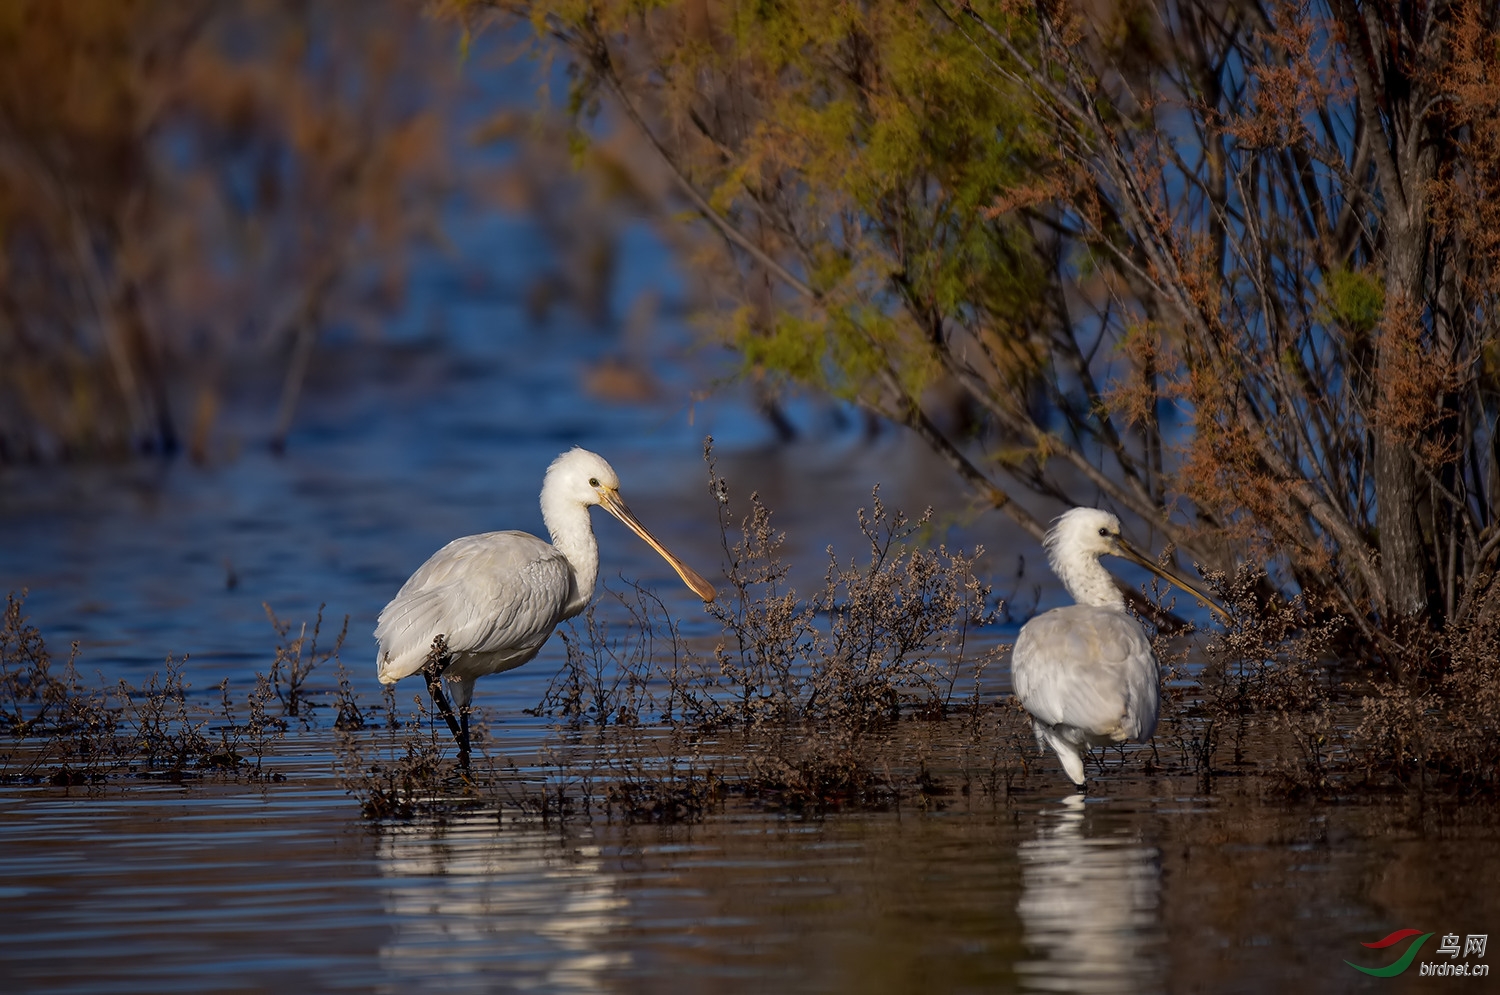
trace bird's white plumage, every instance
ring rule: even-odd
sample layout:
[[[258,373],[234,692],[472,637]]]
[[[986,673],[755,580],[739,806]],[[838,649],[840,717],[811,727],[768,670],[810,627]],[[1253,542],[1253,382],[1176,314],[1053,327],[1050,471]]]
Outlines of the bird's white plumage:
[[[376,629],[378,678],[390,684],[425,669],[436,637],[443,635],[448,652],[428,677],[453,681],[460,710],[470,703],[476,678],[521,666],[536,655],[558,623],[581,612],[593,596],[598,569],[598,551],[589,516],[590,506],[601,505],[665,557],[687,584],[707,602],[715,597],[712,585],[669,552],[639,522],[620,498],[616,472],[601,456],[577,447],[555,458],[544,477],[540,505],[552,543],[520,531],[491,532],[457,539],[437,551],[411,576],[381,612]],[[433,694],[459,739],[461,763],[467,763],[467,710],[459,725],[433,682]]]
[[[540,503],[552,543],[518,530],[493,532],[459,538],[437,551],[411,576],[379,616],[375,635],[378,641],[377,668],[382,683],[393,683],[422,669],[436,636],[444,635],[450,657],[442,676],[455,683],[459,707],[469,704],[476,678],[518,667],[534,657],[558,623],[580,612],[593,595],[599,559],[588,510],[618,490],[618,477],[611,466],[597,454],[576,447],[555,458],[544,477]]]
[[[1038,742],[1053,748],[1073,782],[1084,783],[1082,752],[1094,746],[1149,738],[1154,731],[1159,707],[1159,665],[1142,626],[1125,611],[1123,596],[1099,560],[1100,555],[1127,555],[1116,516],[1099,510],[1076,508],[1059,517],[1045,542],[1051,565],[1078,604],[1056,608],[1032,619],[1022,628],[1012,653],[1012,689],[1031,716]]]
[[[554,546],[525,532],[501,531],[460,538],[443,547],[418,569],[381,613],[375,633],[380,645],[378,668],[381,682],[391,683],[418,672],[426,660],[436,634],[444,635],[453,657],[447,674],[469,685],[478,677],[511,669],[533,658],[557,624],[569,616],[566,610],[576,598],[575,575],[565,556]]]

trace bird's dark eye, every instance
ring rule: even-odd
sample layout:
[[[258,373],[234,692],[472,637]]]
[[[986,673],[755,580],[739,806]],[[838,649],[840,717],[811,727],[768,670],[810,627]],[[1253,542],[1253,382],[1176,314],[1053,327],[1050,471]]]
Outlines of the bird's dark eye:
[[[1107,527],[1101,527],[1099,530],[1099,535],[1102,537],[1108,537],[1110,533]]]
[[[599,482],[597,478],[590,478],[589,483],[591,487],[599,487]]]

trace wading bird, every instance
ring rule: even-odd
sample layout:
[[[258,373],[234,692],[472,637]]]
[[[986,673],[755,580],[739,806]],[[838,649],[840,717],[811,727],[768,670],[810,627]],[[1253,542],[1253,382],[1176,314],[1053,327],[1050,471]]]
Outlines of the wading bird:
[[[1075,785],[1084,785],[1083,752],[1095,746],[1150,739],[1157,721],[1159,700],[1158,663],[1142,625],[1126,612],[1124,596],[1098,558],[1107,554],[1132,560],[1199,599],[1222,615],[1222,609],[1194,586],[1158,566],[1123,540],[1119,519],[1108,511],[1077,507],[1060,516],[1044,540],[1049,562],[1076,604],[1053,609],[1030,620],[1022,628],[1012,653],[1013,691],[1031,716],[1038,744],[1052,747]]]
[[[458,741],[460,765],[467,768],[469,757],[468,712],[476,678],[516,668],[534,658],[557,624],[580,613],[594,595],[599,555],[588,508],[600,504],[656,550],[706,603],[715,600],[714,586],[657,541],[620,499],[617,474],[601,456],[577,447],[555,458],[545,474],[539,502],[552,544],[520,531],[493,532],[456,539],[435,553],[411,576],[380,614],[374,634],[379,644],[377,663],[380,682],[388,684],[422,671],[435,704]],[[458,712],[456,718],[441,687],[444,679],[453,683]],[[437,653],[432,652],[438,636],[443,638]]]

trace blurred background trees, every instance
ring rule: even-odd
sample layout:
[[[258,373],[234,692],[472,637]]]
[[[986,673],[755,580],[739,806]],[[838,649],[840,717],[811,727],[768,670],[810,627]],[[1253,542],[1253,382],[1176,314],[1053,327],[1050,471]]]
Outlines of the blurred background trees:
[[[473,28],[487,15],[524,19],[571,58],[579,139],[630,128],[657,150],[676,184],[674,201],[718,247],[691,257],[721,295],[718,329],[754,376],[771,375],[848,399],[914,430],[984,498],[1040,537],[1048,506],[1103,503],[1139,517],[1205,566],[1226,570],[1239,558],[1272,563],[1272,581],[1347,619],[1395,670],[1430,664],[1420,632],[1492,619],[1497,551],[1496,305],[1500,186],[1500,52],[1494,4],[1470,0],[1391,4],[1378,0],[1107,0],[1103,3],[777,0],[743,5],[700,0],[454,0],[446,6]]]
[[[429,226],[444,173],[441,74],[432,73],[435,33],[421,31],[421,11],[396,5],[316,5],[279,0],[155,2],[148,0],[16,0],[0,6],[0,461],[172,451],[184,446],[203,457],[226,391],[237,385],[245,365],[274,369],[281,382],[272,436],[285,437],[313,345],[322,327],[380,313],[382,302],[399,295],[409,247]],[[452,77],[451,39],[442,64]]]

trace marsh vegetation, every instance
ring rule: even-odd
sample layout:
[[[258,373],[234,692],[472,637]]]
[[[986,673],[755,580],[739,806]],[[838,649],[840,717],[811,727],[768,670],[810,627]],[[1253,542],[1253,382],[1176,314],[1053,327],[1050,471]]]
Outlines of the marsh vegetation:
[[[974,571],[980,551],[929,546],[930,513],[912,519],[884,505],[877,489],[856,516],[865,547],[850,558],[829,547],[822,585],[803,595],[792,587],[773,513],[755,492],[740,500],[706,446],[710,492],[718,508],[727,593],[709,608],[719,635],[688,639],[658,596],[639,585],[609,590],[560,637],[562,664],[530,713],[551,728],[536,756],[509,757],[485,735],[491,714],[474,722],[476,759],[467,775],[456,769],[451,738],[422,695],[388,687],[378,702],[360,698],[338,655],[346,633],[320,647],[324,619],[292,625],[266,610],[278,644],[248,690],[221,681],[211,703],[187,685],[180,659],[138,686],[92,687],[81,680],[76,652],[56,663],[15,595],[8,602],[0,648],[0,710],[8,735],[2,774],[8,782],[79,786],[129,783],[131,778],[275,780],[275,752],[317,742],[335,758],[342,782],[368,818],[392,820],[486,805],[548,817],[656,822],[696,821],[731,804],[800,812],[947,806],[959,798],[1001,804],[1013,793],[1056,788],[1058,773],[1034,745],[1025,715],[1003,689],[1005,645],[996,636],[1004,606]],[[1337,796],[1363,792],[1488,793],[1496,789],[1494,645],[1473,632],[1442,687],[1416,692],[1333,658],[1339,620],[1315,617],[1302,602],[1267,601],[1262,576],[1244,569],[1236,576],[1208,575],[1233,624],[1197,633],[1180,623],[1154,632],[1164,683],[1162,722],[1150,745],[1095,753],[1103,792],[1112,779],[1189,775],[1206,791],[1223,778],[1249,779],[1268,795]],[[1149,587],[1140,592],[1162,618],[1175,618],[1172,592]]]

